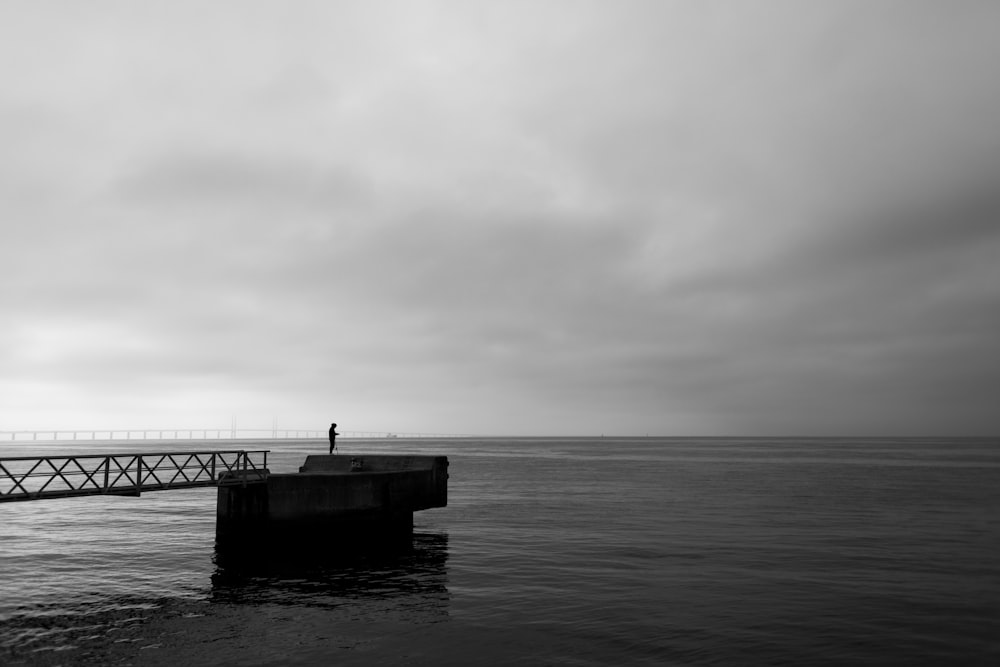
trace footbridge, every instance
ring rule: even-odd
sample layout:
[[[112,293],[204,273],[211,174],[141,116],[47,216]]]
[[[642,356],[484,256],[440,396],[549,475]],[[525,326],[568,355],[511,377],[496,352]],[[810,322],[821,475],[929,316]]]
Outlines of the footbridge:
[[[228,486],[267,483],[267,455],[270,450],[230,450],[226,451],[104,454],[26,457],[0,457],[0,502],[22,501],[95,495],[139,496],[143,492],[187,488]]]

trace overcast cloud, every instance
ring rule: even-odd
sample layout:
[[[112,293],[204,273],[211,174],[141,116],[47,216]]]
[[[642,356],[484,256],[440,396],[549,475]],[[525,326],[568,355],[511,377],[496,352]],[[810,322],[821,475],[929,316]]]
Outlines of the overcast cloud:
[[[0,5],[0,429],[228,427],[234,415],[243,427],[323,428],[485,434],[821,434],[980,435],[1000,432],[1000,77],[1000,6],[993,2],[583,2],[283,2],[6,2]]]

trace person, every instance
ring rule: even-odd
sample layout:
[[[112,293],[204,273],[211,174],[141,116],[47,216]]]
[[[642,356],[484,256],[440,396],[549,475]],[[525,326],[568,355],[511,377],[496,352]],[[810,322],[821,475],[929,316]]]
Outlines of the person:
[[[338,434],[336,431],[337,424],[332,422],[329,432],[329,438],[330,446],[329,453],[332,455],[336,447],[335,442],[336,437]]]

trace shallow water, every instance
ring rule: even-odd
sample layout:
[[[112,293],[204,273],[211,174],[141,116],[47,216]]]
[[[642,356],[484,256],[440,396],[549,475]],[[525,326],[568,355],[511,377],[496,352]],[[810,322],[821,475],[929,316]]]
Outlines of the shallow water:
[[[391,549],[319,557],[300,553],[235,562],[214,550],[214,489],[146,493],[141,498],[99,497],[0,504],[0,664],[561,664],[995,664],[1000,658],[1000,444],[992,440],[890,439],[548,439],[345,441],[345,452],[445,454],[450,459],[449,507],[416,513],[413,540]],[[271,470],[294,471],[308,453],[324,453],[323,441],[258,441],[246,449],[271,448]],[[71,451],[63,443],[46,447],[3,445],[2,456]],[[155,443],[117,443],[103,447],[157,449]]]

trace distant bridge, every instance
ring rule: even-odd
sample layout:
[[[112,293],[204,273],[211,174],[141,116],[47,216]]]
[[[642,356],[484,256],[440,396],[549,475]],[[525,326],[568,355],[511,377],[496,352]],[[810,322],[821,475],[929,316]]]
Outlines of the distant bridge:
[[[325,439],[329,436],[327,430],[271,429],[138,429],[116,430],[34,430],[0,431],[0,441],[21,442],[83,441],[182,440],[256,440]],[[439,438],[474,437],[469,435],[451,434],[373,431],[338,431],[340,438]]]
[[[22,457],[0,458],[0,502],[21,501],[93,495],[114,495],[137,496],[146,491],[259,483],[267,480],[267,450],[233,450],[229,451],[146,453],[134,454]]]

